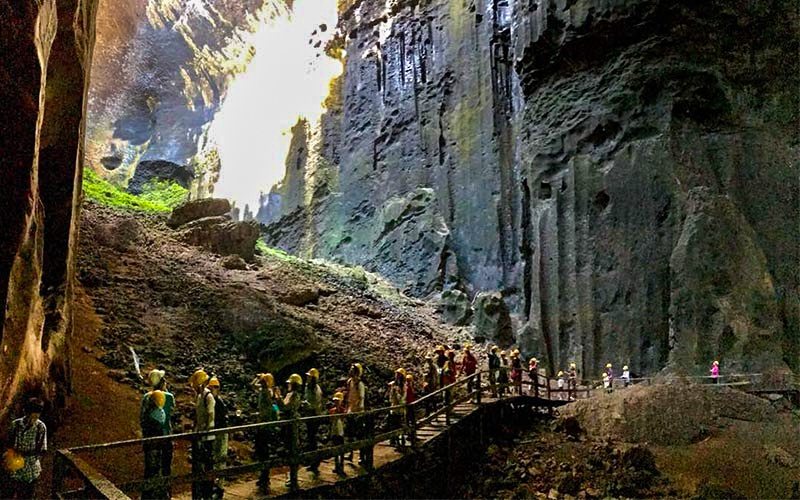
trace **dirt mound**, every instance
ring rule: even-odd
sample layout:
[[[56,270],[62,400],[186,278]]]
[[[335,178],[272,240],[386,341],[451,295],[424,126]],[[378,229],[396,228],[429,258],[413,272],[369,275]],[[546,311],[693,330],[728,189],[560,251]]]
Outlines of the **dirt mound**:
[[[708,385],[676,385],[636,386],[607,395],[602,395],[591,399],[578,401],[562,408],[560,414],[562,419],[574,417],[589,436],[616,441],[670,445],[689,444],[705,438],[713,430],[735,420],[761,422],[774,417],[774,411],[768,402],[734,389]]]

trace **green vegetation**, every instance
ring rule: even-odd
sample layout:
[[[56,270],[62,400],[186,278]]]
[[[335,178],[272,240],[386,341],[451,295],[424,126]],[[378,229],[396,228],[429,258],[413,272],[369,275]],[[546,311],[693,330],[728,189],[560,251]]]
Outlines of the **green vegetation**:
[[[188,191],[172,181],[151,181],[145,185],[143,194],[138,196],[127,193],[108,182],[99,178],[91,169],[84,169],[83,182],[83,189],[86,199],[110,206],[153,212],[163,212],[170,211],[176,206],[185,201]]]

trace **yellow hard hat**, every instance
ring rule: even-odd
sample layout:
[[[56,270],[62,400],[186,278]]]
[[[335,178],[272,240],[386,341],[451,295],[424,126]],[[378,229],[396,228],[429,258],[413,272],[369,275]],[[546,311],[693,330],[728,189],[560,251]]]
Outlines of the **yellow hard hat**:
[[[408,381],[412,381],[413,379],[413,375],[411,374],[407,374],[406,376],[406,380]]]
[[[438,345],[435,349],[435,350],[433,351],[438,352],[442,351],[441,352],[445,351],[445,349],[443,345]]]
[[[272,374],[270,373],[265,373],[263,374],[259,374],[259,378],[265,383],[268,388],[274,387],[274,378]]]
[[[208,387],[220,387],[220,383],[217,377],[215,375],[213,378],[212,376],[208,383]]]
[[[534,363],[538,362],[537,358],[533,357],[532,357],[529,362],[532,363]]]
[[[332,398],[335,401],[342,401],[344,397],[343,393],[341,392],[335,392]]]
[[[198,387],[204,384],[208,380],[208,376],[206,372],[202,370],[196,370],[192,375],[189,380],[190,385],[193,387]]]
[[[563,375],[563,371],[558,371],[558,374],[556,375],[561,376]]]
[[[3,455],[5,468],[10,472],[13,473],[23,468],[25,464],[24,457],[20,456],[14,449],[8,449]]]
[[[611,368],[612,366],[612,364],[611,363],[607,363],[606,366],[606,368]]]
[[[496,352],[498,350],[498,346],[497,345],[493,345],[490,350],[493,352]]]
[[[608,378],[608,374],[604,372],[602,375],[604,379],[607,378]]]
[[[511,356],[511,357],[516,358],[519,356],[519,352],[515,350],[516,351],[512,351]]]
[[[715,365],[719,365],[719,363],[716,359],[713,363]]]
[[[623,370],[627,370],[629,369],[627,365],[624,365],[622,368]]]
[[[500,351],[500,354],[501,356],[505,356],[506,355],[506,351],[505,350],[501,350],[503,351]]]
[[[576,363],[574,362],[570,362],[570,367],[575,367],[576,365]]]
[[[464,350],[466,351],[470,351],[471,349],[471,344],[467,343],[466,345],[465,343]]]
[[[163,407],[166,401],[166,396],[161,390],[155,390],[148,393],[149,397],[154,404],[160,408],[164,408]]]
[[[404,377],[406,376],[406,372],[404,368],[400,367],[402,368],[397,368],[395,371],[396,374],[399,374],[403,376]]]
[[[319,373],[318,369],[314,368],[312,368],[305,374],[307,375],[314,378],[319,378]]]
[[[302,378],[300,375],[295,373],[295,374],[290,375],[286,382],[289,383],[299,384],[301,385],[303,383]]]
[[[356,368],[358,372],[358,375],[359,377],[363,375],[363,367],[361,363],[355,363],[354,365]]]

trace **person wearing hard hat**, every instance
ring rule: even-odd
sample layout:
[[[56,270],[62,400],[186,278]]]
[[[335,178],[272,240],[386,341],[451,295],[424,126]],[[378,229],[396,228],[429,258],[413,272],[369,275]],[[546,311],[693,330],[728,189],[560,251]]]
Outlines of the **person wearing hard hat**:
[[[521,358],[519,349],[513,349],[511,356],[511,379],[514,387],[514,391],[519,395],[522,395],[522,373],[523,371]]]
[[[190,385],[195,393],[195,419],[194,432],[205,432],[213,429],[215,421],[215,400],[208,386],[211,377],[202,369],[197,369],[189,379]],[[213,448],[215,437],[206,435],[201,437],[198,441],[193,441],[193,448],[192,459],[198,459],[198,472],[210,472],[213,468]],[[193,497],[202,498],[211,498],[214,484],[213,480],[205,479],[193,482]]]
[[[367,436],[366,428],[369,423],[367,418],[364,418],[359,414],[365,411],[366,386],[362,380],[363,374],[363,367],[360,363],[356,363],[350,366],[349,377],[346,382],[346,390],[345,397],[347,413],[350,414],[348,420],[348,434],[351,435],[353,440],[359,440]],[[369,465],[371,462],[371,448],[367,447],[359,450],[359,465]],[[352,460],[352,453],[349,460]]]
[[[560,400],[564,399],[563,391],[565,386],[564,372],[560,370],[557,373],[557,381],[558,395],[558,399]]]
[[[606,391],[606,392],[610,394],[613,390],[612,384],[612,380],[608,373],[604,372],[603,375],[603,385]]]
[[[528,392],[535,397],[539,397],[539,392],[538,385],[539,387],[538,372],[538,361],[536,357],[531,357],[530,361],[529,359],[528,375],[532,385],[532,390]]]
[[[434,351],[436,355],[436,364],[440,372],[443,370],[444,366],[447,361],[446,350],[443,345],[438,345]]]
[[[7,479],[0,474],[0,498],[17,498],[24,499],[35,498],[35,489],[41,474],[41,458],[47,450],[47,427],[39,418],[45,405],[37,398],[31,398],[24,406],[24,416],[13,421],[10,429],[8,442],[10,447],[4,454],[4,468],[7,473]]]
[[[444,365],[442,371],[442,387],[452,384],[456,381],[456,376],[458,372],[458,368],[456,364],[455,357],[455,351],[449,350],[447,353],[447,360]]]
[[[341,392],[336,392],[333,396],[333,406],[328,412],[334,417],[331,420],[331,426],[330,431],[331,441],[334,446],[340,446],[344,444],[344,415],[347,411],[344,405],[344,394]],[[345,476],[344,463],[344,453],[334,455],[334,472],[341,477]]]
[[[307,377],[304,393],[304,406],[307,410],[308,416],[317,416],[324,414],[324,407],[323,392],[319,384],[319,372],[317,368],[312,368],[306,373]],[[319,420],[312,420],[307,423],[307,445],[310,452],[318,448],[317,440],[318,431],[321,423]],[[319,466],[320,462],[316,461],[306,468],[315,475],[319,475]]]
[[[710,370],[712,382],[714,384],[718,384],[719,378],[719,361],[715,360],[714,359],[712,366]]]
[[[150,387],[151,391],[161,391],[164,395],[165,402],[162,409],[164,413],[163,432],[159,435],[168,435],[172,434],[172,427],[171,422],[173,410],[175,409],[175,399],[173,394],[168,391],[165,370],[153,369],[147,375],[146,380]],[[173,442],[169,441],[163,441],[152,445],[158,449],[159,453],[156,460],[160,460],[160,476],[167,478],[171,478],[173,453]],[[153,491],[152,494],[161,498],[169,498],[171,494],[170,486],[167,483],[161,491]],[[144,394],[140,406],[140,422],[142,418],[141,412],[148,403],[148,394]]]
[[[438,370],[431,355],[425,355],[425,362],[422,389],[422,395],[425,396],[434,392],[438,389],[439,377]],[[428,398],[425,402],[424,408],[427,413],[432,413],[436,403],[433,398]]]
[[[208,387],[211,392],[215,402],[214,423],[214,428],[225,428],[231,426],[228,418],[229,412],[229,406],[220,393],[221,390],[219,378],[215,376],[209,380]],[[227,459],[229,435],[226,433],[216,435],[213,447],[213,451],[214,469],[223,469],[226,465]],[[218,485],[216,487],[218,496],[221,498],[222,492]]]
[[[273,374],[268,373],[262,373],[257,375],[252,384],[257,392],[258,423],[272,422],[278,420],[279,415],[276,402],[280,400],[280,391],[275,387]],[[272,429],[263,427],[256,430],[255,447],[255,456],[258,461],[263,462],[269,460],[271,446],[274,434]],[[257,485],[260,492],[266,494],[270,493],[270,470],[267,466],[260,470]]]
[[[575,362],[570,362],[568,372],[568,388],[570,392],[570,399],[577,399],[577,370]]]
[[[300,410],[302,402],[302,389],[303,381],[301,375],[294,373],[286,380],[287,388],[287,393],[283,399],[281,409],[285,419],[296,419],[300,417]],[[284,438],[287,449],[291,449],[292,437],[291,426],[283,426],[285,433]],[[291,473],[286,480],[286,486],[290,488],[291,482],[290,483]]]
[[[498,371],[498,375],[499,395],[501,396],[505,395],[508,388],[509,380],[509,362],[506,351],[502,350],[500,353],[500,365]]]
[[[622,373],[621,378],[623,380],[624,386],[626,389],[630,384],[630,376],[629,367],[625,364],[622,369]]]
[[[414,385],[414,376],[410,373],[406,375],[405,390],[405,401],[406,405],[411,405],[416,399]],[[406,413],[406,418],[409,429],[411,428],[415,419],[415,408],[412,406],[408,406]],[[413,442],[413,436],[409,436],[409,439]]]
[[[391,407],[397,407],[390,410],[389,417],[389,429],[394,430],[402,426],[405,411],[402,407],[405,403],[405,390],[406,372],[402,367],[395,370],[395,376],[393,381],[389,383],[388,394],[389,403]],[[401,436],[394,436],[390,438],[390,445],[398,448],[404,441]]]
[[[161,391],[156,389],[145,394],[141,402],[139,418],[142,437],[147,438],[156,437],[165,435],[165,423],[166,417],[164,409],[166,402],[166,395]],[[144,479],[151,479],[159,476],[162,468],[162,460],[163,446],[159,443],[143,442],[144,464]],[[143,496],[147,498],[164,498],[167,494],[159,487],[143,490]]]
[[[501,363],[500,357],[498,355],[498,345],[492,345],[489,351],[488,356],[489,382],[492,394],[493,397],[497,397],[497,387],[498,373],[500,369]]]
[[[464,352],[461,359],[460,372],[462,376],[471,376],[476,372],[477,366],[477,360],[471,351],[471,344],[467,343],[464,347]],[[475,384],[476,386],[474,379],[470,379],[467,384],[467,391],[471,393]]]

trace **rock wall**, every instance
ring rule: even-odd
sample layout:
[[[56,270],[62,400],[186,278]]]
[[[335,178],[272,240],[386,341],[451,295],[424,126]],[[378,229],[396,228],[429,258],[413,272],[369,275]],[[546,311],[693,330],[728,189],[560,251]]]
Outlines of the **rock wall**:
[[[85,99],[94,40],[94,23],[97,4],[95,0],[49,0],[33,2],[12,2],[0,0],[0,16],[4,21],[0,42],[3,63],[0,67],[0,110],[6,118],[1,126],[0,144],[3,160],[0,164],[0,226],[4,229],[0,242],[0,302],[3,306],[0,345],[0,420],[5,420],[9,412],[18,410],[15,404],[21,394],[38,395],[60,406],[69,390],[69,355],[72,324],[72,287],[74,276],[73,253],[77,224],[84,130]]]
[[[161,160],[189,166],[194,176],[191,192],[193,197],[204,197],[211,193],[219,176],[220,162],[209,128],[235,76],[243,71],[255,53],[249,37],[262,20],[287,14],[292,2],[281,0],[247,0],[236,2],[209,0],[186,2],[182,0],[100,0],[97,24],[98,48],[94,63],[90,94],[86,152],[88,165],[101,177],[123,186],[133,177],[139,162]]]
[[[458,287],[472,297],[482,291],[500,291],[515,317],[516,339],[525,353],[541,355],[554,370],[573,360],[587,376],[596,376],[607,361],[629,364],[636,374],[663,370],[703,374],[714,357],[729,371],[797,367],[800,344],[800,209],[798,16],[795,2],[597,0],[543,0],[401,1],[355,0],[341,3],[339,31],[347,54],[344,76],[332,85],[331,107],[320,123],[296,126],[284,181],[265,198],[258,217],[265,223],[268,243],[301,255],[333,258],[379,271],[418,296]],[[387,214],[422,190],[429,194],[391,217],[393,231],[386,232]],[[434,230],[441,238],[426,238]]]

